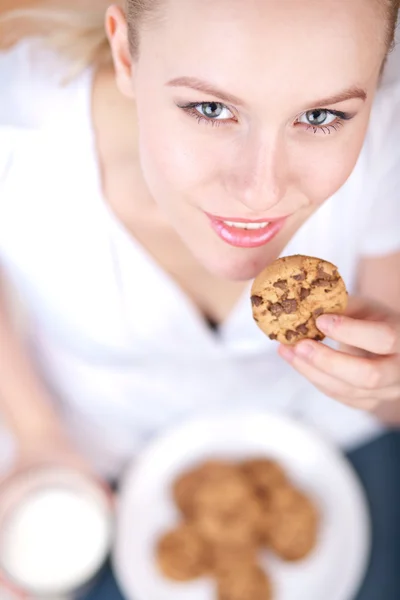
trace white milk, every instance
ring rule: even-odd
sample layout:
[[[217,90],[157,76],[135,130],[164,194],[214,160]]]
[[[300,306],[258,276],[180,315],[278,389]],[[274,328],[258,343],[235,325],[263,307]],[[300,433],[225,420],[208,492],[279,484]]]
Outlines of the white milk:
[[[110,525],[105,510],[91,497],[68,488],[59,486],[44,488],[30,494],[16,506],[7,520],[3,531],[0,550],[4,568],[17,583],[27,589],[44,594],[60,593],[73,590],[90,580],[101,566],[106,555],[110,539]]]

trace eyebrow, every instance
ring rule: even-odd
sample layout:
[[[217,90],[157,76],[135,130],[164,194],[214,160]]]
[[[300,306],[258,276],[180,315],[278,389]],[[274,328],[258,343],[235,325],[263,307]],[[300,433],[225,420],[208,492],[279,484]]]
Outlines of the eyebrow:
[[[210,95],[217,97],[225,102],[241,106],[246,106],[246,103],[238,97],[222,90],[216,87],[210,83],[194,77],[183,76],[174,79],[168,82],[166,86],[173,87],[185,87]],[[360,99],[365,102],[367,99],[367,95],[366,91],[356,86],[354,86],[334,96],[324,98],[310,104],[307,106],[321,107],[336,104],[353,99]]]
[[[217,97],[225,102],[241,106],[245,106],[245,103],[241,99],[234,95],[217,88],[210,83],[193,77],[179,77],[168,82],[166,86],[175,87],[186,87],[210,95]]]
[[[313,103],[313,106],[324,106],[336,104],[349,100],[354,99],[360,99],[365,102],[367,99],[367,95],[366,91],[358,87],[354,86],[336,95],[318,100],[317,102]]]

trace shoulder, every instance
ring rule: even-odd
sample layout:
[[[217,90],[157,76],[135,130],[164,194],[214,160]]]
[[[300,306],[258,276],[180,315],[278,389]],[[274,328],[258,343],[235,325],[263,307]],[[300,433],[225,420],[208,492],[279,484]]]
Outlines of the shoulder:
[[[5,127],[0,126],[0,254],[2,260],[7,248],[18,241],[19,236],[18,231],[23,223],[32,223],[32,215],[28,214],[30,207],[34,204],[31,199],[37,197],[38,188],[35,184],[34,172],[35,164],[40,170],[43,159],[37,139],[39,134],[38,130],[18,128],[9,126]]]
[[[58,133],[50,130],[9,127],[0,127],[0,257],[24,247],[24,240],[32,240],[32,231],[36,231],[35,235],[39,235],[35,243],[40,244],[40,237],[46,229],[59,225],[59,221],[64,219],[64,213],[75,209],[76,204],[68,196],[74,188],[68,179],[65,179],[65,163],[75,153],[70,139],[66,139],[66,149],[59,139]],[[72,183],[78,178],[71,175]]]
[[[51,49],[41,39],[30,38],[19,43],[6,51],[0,51],[0,79],[2,89],[0,99],[0,127],[4,126],[25,127],[41,127],[51,120],[52,116],[60,113],[60,106],[68,102],[68,98],[82,85],[82,78],[65,86],[65,80],[69,72],[69,64],[67,60]]]
[[[39,133],[37,130],[18,127],[0,125],[0,206],[4,203],[6,193],[10,188],[12,181],[26,181],[26,176],[29,170],[29,165],[33,168],[37,160],[33,160],[33,157],[37,158],[40,153],[38,151],[41,145],[38,143]]]

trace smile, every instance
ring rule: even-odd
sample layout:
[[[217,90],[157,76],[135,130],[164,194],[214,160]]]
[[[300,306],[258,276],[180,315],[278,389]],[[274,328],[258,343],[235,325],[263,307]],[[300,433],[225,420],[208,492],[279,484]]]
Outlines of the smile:
[[[209,214],[207,214],[212,228],[217,235],[225,242],[232,246],[243,248],[255,248],[266,245],[281,231],[288,217],[284,217],[272,220],[255,221],[242,219],[227,219]]]

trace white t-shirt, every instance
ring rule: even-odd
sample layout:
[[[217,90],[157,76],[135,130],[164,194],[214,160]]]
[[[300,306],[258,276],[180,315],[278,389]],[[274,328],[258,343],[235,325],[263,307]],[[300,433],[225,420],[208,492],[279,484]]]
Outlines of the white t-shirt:
[[[111,212],[102,196],[90,112],[93,71],[88,70],[64,88],[58,85],[66,67],[59,57],[26,41],[0,57],[0,263],[26,302],[30,326],[29,347],[37,368],[53,394],[62,415],[75,440],[103,474],[116,475],[123,464],[153,436],[182,419],[214,411],[233,411],[244,407],[285,412],[314,425],[339,444],[351,447],[380,431],[380,426],[370,415],[346,407],[320,394],[276,355],[277,346],[261,333],[253,321],[247,292],[217,334],[211,331],[183,292],[128,233]],[[337,264],[350,290],[354,289],[357,264],[361,255],[382,255],[400,250],[400,82],[391,76],[378,93],[365,146],[356,167],[348,182],[302,227],[283,253],[317,255]]]

